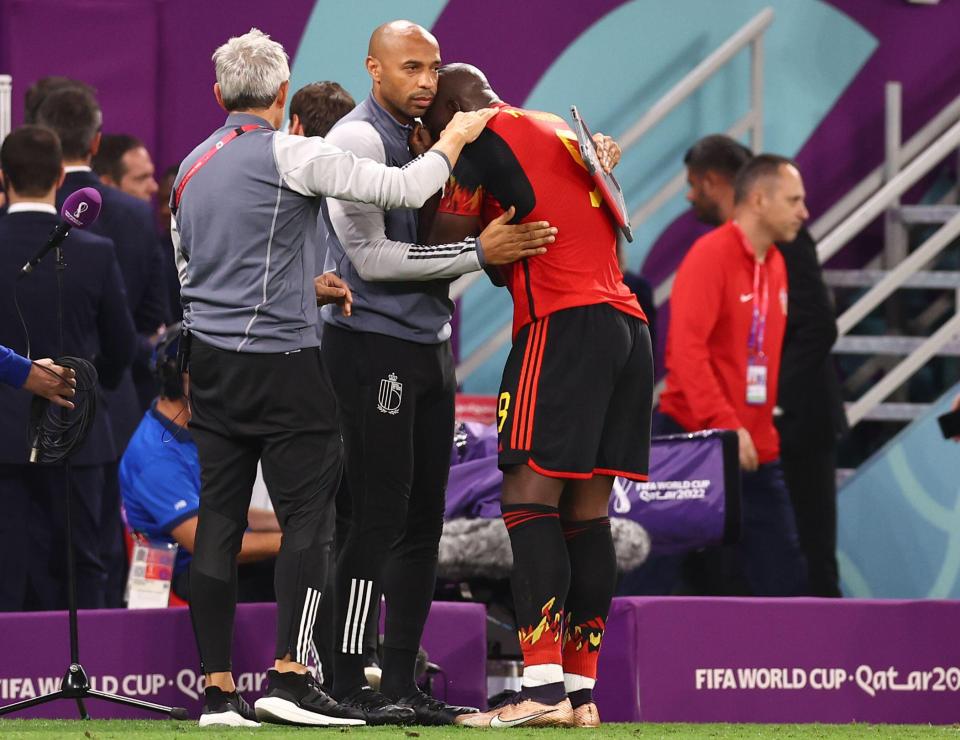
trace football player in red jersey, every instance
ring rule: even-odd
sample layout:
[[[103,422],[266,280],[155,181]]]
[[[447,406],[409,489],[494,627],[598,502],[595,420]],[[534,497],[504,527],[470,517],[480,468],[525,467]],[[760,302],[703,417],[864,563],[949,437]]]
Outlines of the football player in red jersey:
[[[500,269],[493,280],[508,287],[514,300],[513,347],[504,370],[498,406],[499,464],[504,473],[502,510],[515,558],[512,580],[524,666],[522,690],[510,703],[485,713],[459,717],[457,723],[474,726],[598,725],[600,720],[592,696],[603,632],[616,581],[616,561],[608,516],[608,503],[614,476],[645,481],[648,465],[653,372],[650,339],[645,317],[633,293],[624,285],[617,259],[615,225],[582,161],[575,133],[559,115],[510,107],[496,96],[482,73],[472,66],[460,64],[441,67],[436,98],[423,122],[437,132],[456,111],[495,107],[500,110],[483,135],[461,155],[437,210],[430,241],[437,243],[478,234],[485,224],[513,208],[514,223],[546,219],[559,229],[556,241],[547,252]],[[600,137],[602,160],[614,164],[620,151],[607,137]]]

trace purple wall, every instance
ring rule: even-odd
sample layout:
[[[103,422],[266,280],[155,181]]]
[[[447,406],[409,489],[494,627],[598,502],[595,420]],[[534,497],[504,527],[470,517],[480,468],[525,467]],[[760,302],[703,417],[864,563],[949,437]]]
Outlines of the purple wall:
[[[14,76],[13,120],[15,126],[22,121],[24,91],[35,79],[55,74],[75,77],[95,85],[104,111],[104,131],[133,133],[143,139],[154,155],[158,168],[177,163],[201,138],[221,123],[224,115],[212,96],[214,77],[210,54],[230,36],[246,32],[252,26],[261,26],[294,54],[315,1],[311,0],[285,0],[282,12],[274,12],[257,0],[232,0],[228,3],[199,0],[0,0],[0,71]]]

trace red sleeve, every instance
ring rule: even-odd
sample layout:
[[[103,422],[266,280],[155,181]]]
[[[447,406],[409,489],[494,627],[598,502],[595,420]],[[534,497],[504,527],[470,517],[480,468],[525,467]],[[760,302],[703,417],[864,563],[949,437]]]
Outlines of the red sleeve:
[[[711,354],[708,342],[723,308],[724,276],[715,259],[707,250],[694,245],[680,266],[672,289],[670,305],[668,368],[671,378],[671,385],[679,389],[699,428],[717,428],[736,429],[742,426],[734,409],[727,398],[710,362]]]
[[[463,216],[481,216],[482,205],[484,196],[484,190],[482,186],[472,189],[467,188],[458,182],[455,175],[451,175],[444,187],[443,194],[437,212]]]

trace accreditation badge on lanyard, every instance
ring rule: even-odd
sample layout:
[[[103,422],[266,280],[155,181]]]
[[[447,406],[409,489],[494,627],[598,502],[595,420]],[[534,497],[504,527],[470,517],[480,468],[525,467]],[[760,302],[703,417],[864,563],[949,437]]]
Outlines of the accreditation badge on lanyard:
[[[748,339],[748,353],[746,385],[746,401],[748,405],[766,405],[768,396],[768,368],[767,357],[763,351],[765,328],[769,306],[769,280],[764,266],[759,262],[755,262],[752,319],[750,333]],[[761,270],[764,274],[761,295]]]

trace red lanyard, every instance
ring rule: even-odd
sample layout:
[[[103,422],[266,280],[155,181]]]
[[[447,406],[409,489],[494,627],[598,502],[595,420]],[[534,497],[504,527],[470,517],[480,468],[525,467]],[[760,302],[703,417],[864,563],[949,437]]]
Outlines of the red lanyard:
[[[190,168],[184,176],[176,189],[173,210],[176,211],[179,207],[183,192],[187,184],[200,169],[219,151],[228,143],[244,133],[260,128],[265,127],[255,124],[248,124],[231,130],[223,137],[209,150],[200,157]]]
[[[769,306],[769,278],[764,264],[762,271],[764,272],[762,299],[760,292],[760,282],[761,264],[758,260],[754,262],[753,314],[750,332],[748,339],[748,349],[752,357],[764,357],[763,344],[765,329]]]

